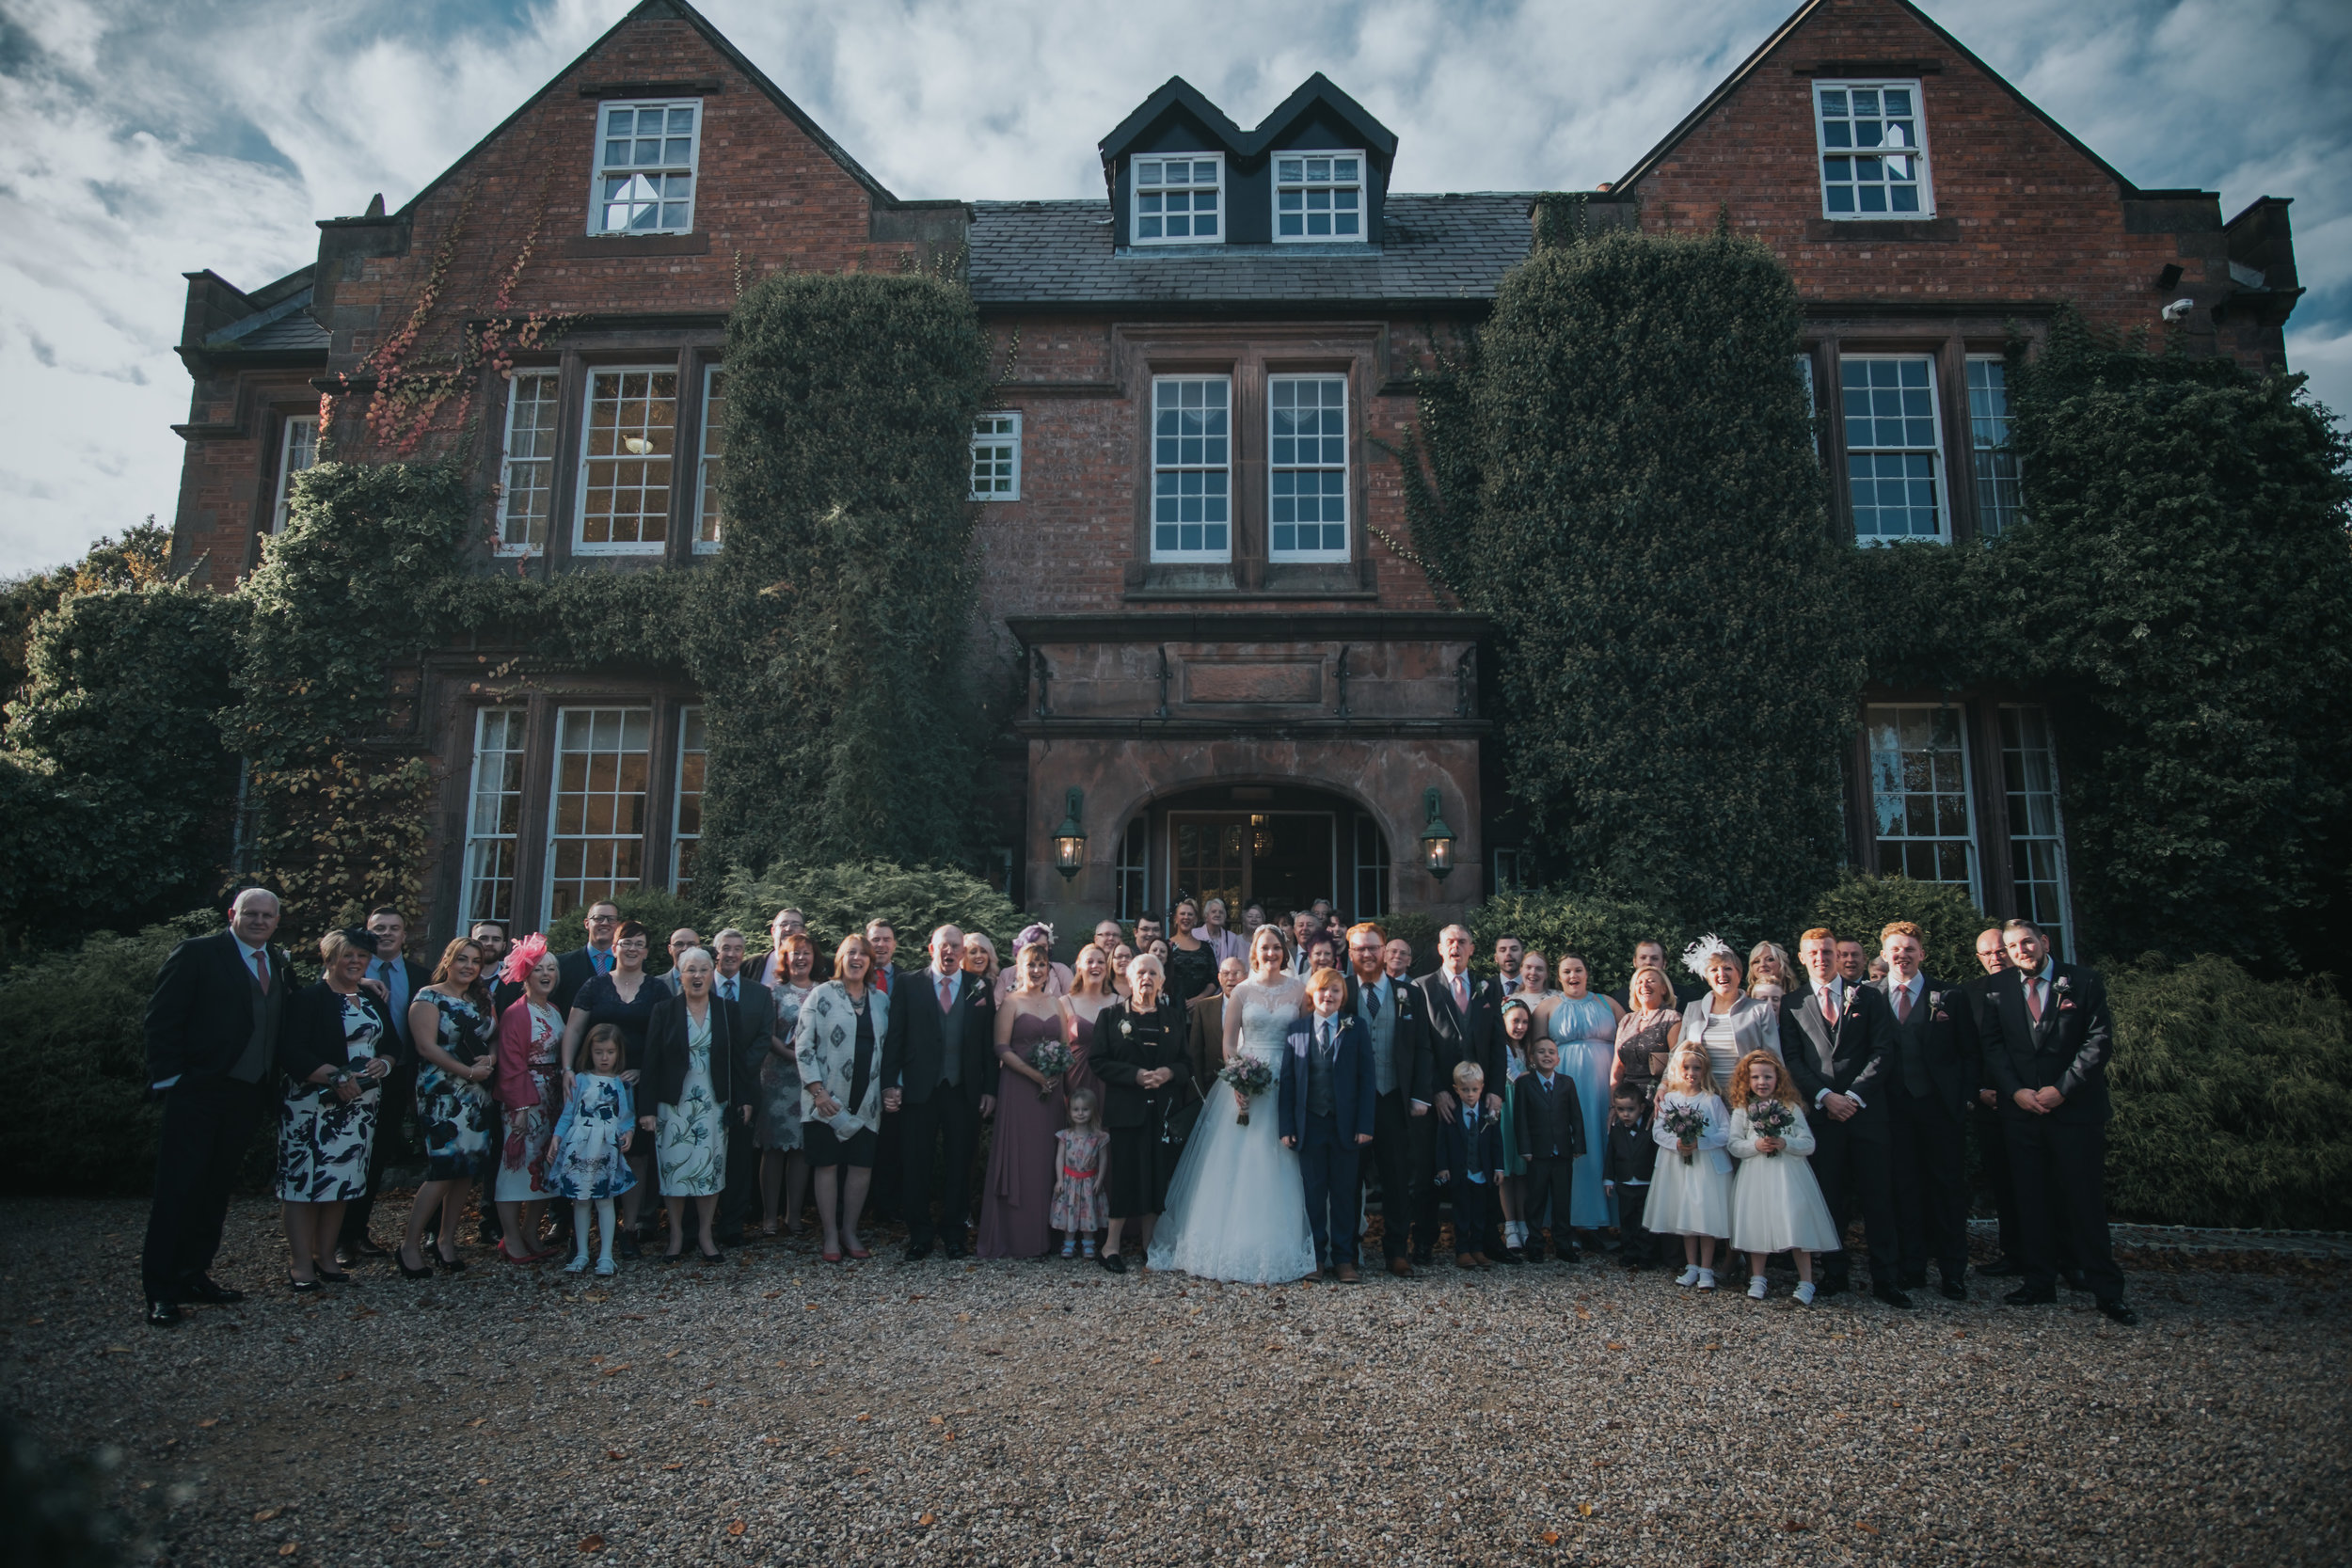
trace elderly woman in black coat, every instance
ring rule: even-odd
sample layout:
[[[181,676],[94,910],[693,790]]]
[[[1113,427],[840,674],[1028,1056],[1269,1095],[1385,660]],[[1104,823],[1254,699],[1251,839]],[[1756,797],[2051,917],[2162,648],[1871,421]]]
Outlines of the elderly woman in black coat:
[[[713,1218],[727,1169],[726,1146],[728,1136],[748,1137],[755,1085],[738,1066],[730,1008],[713,995],[714,960],[705,949],[691,946],[678,960],[679,992],[655,1006],[647,1030],[644,1073],[639,1097],[641,1130],[653,1134],[658,1179],[671,1222],[666,1259],[682,1256],[686,1199],[694,1199],[699,1223],[698,1250],[705,1262],[717,1262],[723,1256],[713,1237]]]
[[[398,1043],[384,1004],[359,985],[375,953],[375,938],[363,927],[328,933],[319,943],[325,975],[292,998],[278,1042],[278,1065],[282,1077],[278,1149],[278,1185],[291,1253],[289,1287],[299,1295],[317,1292],[324,1281],[341,1283],[349,1277],[329,1266],[345,1202],[365,1193],[381,1091]]]
[[[1110,1134],[1109,1223],[1101,1265],[1114,1274],[1126,1272],[1120,1244],[1126,1221],[1136,1221],[1140,1245],[1148,1251],[1153,1225],[1163,1207],[1198,1102],[1185,1058],[1187,1015],[1181,1003],[1164,994],[1165,972],[1160,959],[1147,953],[1132,959],[1127,968],[1128,995],[1104,1009],[1095,1022],[1090,1065],[1105,1085],[1104,1124]]]

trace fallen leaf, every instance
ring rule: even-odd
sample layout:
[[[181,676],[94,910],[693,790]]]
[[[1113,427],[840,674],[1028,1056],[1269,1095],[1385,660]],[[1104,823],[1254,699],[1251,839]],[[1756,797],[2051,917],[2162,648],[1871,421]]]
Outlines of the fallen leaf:
[[[911,1302],[926,1299],[922,1293],[910,1293],[908,1300]]]
[[[624,1461],[628,1456],[624,1451],[616,1449],[608,1449],[607,1456],[610,1461]]]
[[[935,1517],[933,1513],[926,1512],[919,1518],[917,1522],[919,1527],[928,1528],[935,1523]]]
[[[727,1527],[727,1534],[732,1535],[739,1535],[743,1533],[743,1521],[739,1519]]]
[[[581,1539],[578,1544],[578,1550],[583,1554],[598,1552],[604,1548],[605,1541],[601,1535],[593,1533]]]
[[[861,1466],[855,1468],[852,1472],[853,1476],[864,1476],[871,1473],[871,1466]]]
[[[712,1402],[706,1399],[699,1399],[692,1402],[696,1406],[707,1408],[712,1407]]]
[[[221,1424],[221,1418],[214,1418],[200,1420],[197,1423],[198,1427],[202,1430],[208,1430]]]
[[[485,1486],[491,1483],[489,1478],[485,1477],[483,1478],[477,1478],[477,1484]]]
[[[860,1412],[855,1415],[854,1419],[859,1422],[866,1422],[870,1420],[870,1417],[868,1413],[865,1412]]]
[[[1807,1532],[1811,1529],[1810,1526],[1804,1521],[1793,1519],[1785,1520],[1781,1528],[1786,1532],[1793,1533]]]
[[[1000,1356],[1004,1354],[1001,1349],[984,1348],[979,1353],[985,1356]]]
[[[1553,1529],[1547,1529],[1541,1533],[1539,1538],[1543,1544],[1548,1545],[1556,1544],[1560,1539],[1560,1532]]]
[[[1882,1533],[1877,1528],[1866,1522],[1857,1521],[1854,1528],[1873,1537],[1877,1537]]]
[[[623,1321],[644,1322],[645,1318],[643,1314],[625,1313],[620,1315]]]
[[[1968,1331],[1964,1329],[1958,1329],[1953,1332],[1952,1338],[1964,1338],[1968,1337]]]
[[[273,1506],[257,1511],[252,1517],[252,1522],[259,1523],[268,1522],[279,1516],[282,1511],[280,1507]]]
[[[946,1418],[937,1415],[929,1418],[929,1424],[935,1425],[943,1425]]]
[[[1148,1365],[1160,1365],[1164,1364],[1164,1357],[1155,1355],[1149,1358]]]
[[[682,1347],[678,1348],[675,1348],[664,1353],[664,1359],[674,1358],[682,1353]]]
[[[676,1462],[663,1465],[661,1468],[665,1471],[676,1471],[683,1468],[683,1462]]]
[[[1711,1351],[1721,1350],[1722,1346],[1719,1342],[1708,1342],[1703,1346],[1703,1350]]]
[[[392,1533],[405,1533],[410,1528],[405,1522],[393,1522],[387,1527]]]
[[[814,1311],[818,1310],[818,1304],[812,1302],[805,1304],[804,1309],[810,1311]]]
[[[766,1437],[760,1440],[765,1446],[775,1447],[782,1446],[783,1439],[771,1437]]]
[[[1620,1341],[1611,1341],[1607,1343],[1606,1348],[1611,1351],[1623,1351],[1627,1347]]]
[[[1579,1504],[1580,1516],[1590,1517],[1594,1512],[1593,1505],[1588,1502]]]
[[[133,1354],[130,1347],[119,1345],[107,1345],[101,1354]]]
[[[356,1372],[347,1370],[339,1374],[337,1382],[352,1381],[356,1376]]]
[[[277,1554],[282,1558],[294,1556],[299,1551],[299,1543],[295,1541],[288,1541],[281,1545]]]
[[[468,1423],[469,1428],[478,1428],[486,1423],[486,1418],[479,1418]]]
[[[1576,1317],[1581,1321],[1591,1321],[1592,1315],[1585,1307],[1578,1307],[1576,1310]]]
[[[614,1366],[603,1369],[601,1375],[608,1377],[615,1376],[627,1370],[631,1370],[632,1364],[627,1363],[622,1363]]]

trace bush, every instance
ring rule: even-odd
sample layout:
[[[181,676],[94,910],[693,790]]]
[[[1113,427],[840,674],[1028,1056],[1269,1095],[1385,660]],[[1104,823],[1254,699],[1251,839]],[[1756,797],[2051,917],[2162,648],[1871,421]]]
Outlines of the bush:
[[[2107,978],[2118,1038],[2109,1076],[2116,1110],[2109,1131],[2107,1201],[2115,1218],[2184,1225],[2336,1229],[2352,1228],[2352,1011],[2327,982],[2260,981],[2227,958],[2207,954],[2175,969],[2154,965],[2114,973]]]
[[[1817,900],[1807,926],[1827,927],[1842,938],[1858,939],[1872,955],[1880,948],[1879,933],[1885,925],[1898,920],[1916,923],[1924,932],[1925,972],[1938,979],[1963,985],[1981,973],[1974,956],[1975,938],[1994,922],[1982,911],[1964,890],[1955,885],[1915,880],[1906,877],[1849,873]],[[1793,960],[1797,956],[1794,938],[1785,942]]]
[[[617,905],[624,920],[635,920],[646,926],[648,937],[647,973],[659,974],[671,968],[667,945],[670,932],[684,927],[695,930],[707,948],[715,932],[728,922],[713,918],[710,911],[663,889],[641,886],[620,893],[612,901]],[[561,951],[585,945],[585,931],[575,926],[575,933],[556,946]],[[746,927],[747,940],[755,928]]]
[[[1546,889],[1511,891],[1480,906],[1470,921],[1481,967],[1486,967],[1495,939],[1505,934],[1518,935],[1527,946],[1544,952],[1555,964],[1561,952],[1575,952],[1586,959],[1595,990],[1614,990],[1630,981],[1632,950],[1642,940],[1659,940],[1667,945],[1673,977],[1685,986],[1692,982],[1678,972],[1678,954],[1697,930],[1685,931],[1675,917],[1642,904]],[[1713,927],[1743,954],[1756,937],[1736,934],[1725,921]]]
[[[1391,940],[1404,940],[1411,947],[1413,956],[1409,968],[1410,974],[1419,975],[1434,972],[1438,966],[1439,958],[1437,941],[1442,924],[1432,915],[1419,911],[1398,911],[1377,918],[1385,935]]]
[[[908,867],[879,861],[808,866],[777,864],[759,877],[739,869],[728,877],[720,907],[725,923],[739,927],[758,949],[766,950],[768,927],[777,910],[789,907],[803,911],[820,955],[829,955],[843,938],[877,918],[889,922],[899,936],[899,963],[916,965],[930,929],[948,922],[990,936],[1002,957],[1009,957],[1011,940],[1031,920],[993,887],[959,870],[938,867]]]
[[[9,1022],[0,1033],[0,1079],[15,1086],[14,1136],[0,1142],[0,1190],[11,1194],[132,1194],[151,1190],[161,1107],[148,1102],[143,1019],[158,973],[172,947],[184,937],[222,928],[219,913],[207,909],[126,937],[103,932],[89,937],[77,951],[46,953],[20,964],[0,980],[0,1015]]]

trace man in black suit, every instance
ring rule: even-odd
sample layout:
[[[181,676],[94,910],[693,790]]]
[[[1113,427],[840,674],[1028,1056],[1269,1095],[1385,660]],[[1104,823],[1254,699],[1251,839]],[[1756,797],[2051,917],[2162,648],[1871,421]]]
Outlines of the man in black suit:
[[[771,1051],[774,1027],[773,992],[756,980],[754,969],[746,965],[747,941],[740,930],[729,927],[716,933],[713,993],[730,1011],[731,1037],[737,1047],[733,1073],[739,1100],[757,1101],[760,1077]],[[725,1181],[716,1214],[716,1239],[723,1247],[741,1245],[746,1217],[756,1196],[759,1156],[749,1126],[729,1126]]]
[[[1414,983],[1421,991],[1429,1044],[1429,1080],[1435,1090],[1431,1102],[1440,1123],[1453,1124],[1458,1108],[1451,1091],[1456,1065],[1468,1061],[1479,1067],[1486,1112],[1499,1117],[1502,1106],[1500,1091],[1507,1086],[1500,1009],[1503,998],[1498,983],[1470,974],[1473,938],[1466,927],[1452,924],[1439,932],[1440,967]],[[1437,1228],[1438,1188],[1435,1180],[1438,1130],[1433,1129],[1431,1164],[1423,1173],[1422,1208],[1416,1214],[1415,1265],[1427,1266]],[[1481,1254],[1501,1250],[1499,1240],[1484,1237],[1456,1237],[1456,1250]]]
[[[337,1253],[346,1263],[363,1257],[386,1257],[391,1254],[369,1231],[373,1210],[387,1164],[411,1146],[406,1127],[415,1116],[415,1052],[408,1021],[409,1006],[432,980],[432,970],[405,956],[405,927],[402,912],[388,906],[372,910],[365,924],[377,942],[377,954],[360,983],[382,1000],[392,1022],[396,1046],[392,1067],[383,1082],[377,1128],[372,1144],[367,1186],[362,1196],[346,1204],[340,1228]],[[485,1206],[485,1222],[495,1224],[495,1206]]]
[[[154,1195],[141,1259],[147,1323],[167,1327],[183,1318],[183,1303],[234,1303],[244,1296],[214,1281],[208,1273],[218,1251],[231,1183],[264,1114],[277,1101],[276,1053],[290,984],[283,952],[269,945],[281,912],[276,895],[249,887],[231,905],[228,930],[178,943],[161,970],[144,1022],[150,1092],[163,1101]]]
[[[469,928],[469,935],[482,951],[484,982],[490,988],[494,1006],[501,1011],[512,1001],[522,996],[524,989],[520,981],[507,981],[501,973],[508,951],[508,939],[504,927],[496,921],[475,921]]]
[[[1888,1105],[1895,1044],[1893,1019],[1884,995],[1865,984],[1851,984],[1838,973],[1835,939],[1827,928],[1813,928],[1801,941],[1801,962],[1811,982],[1805,990],[1782,999],[1780,1026],[1781,1053],[1808,1113],[1818,1147],[1809,1161],[1841,1238],[1857,1211],[1866,1224],[1874,1296],[1889,1306],[1908,1308],[1912,1304],[1899,1287],[1900,1257],[1891,1185]],[[1837,1294],[1850,1287],[1850,1254],[1842,1249],[1823,1257],[1821,1294]]]
[[[2005,1298],[2011,1305],[2033,1305],[2056,1300],[2057,1234],[2069,1236],[2084,1280],[2106,1316],[2127,1326],[2138,1320],[2123,1300],[2123,1279],[2111,1256],[2103,1195],[2105,1132],[2111,1110],[2105,1069],[2112,1051],[2113,1027],[2103,979],[2095,970],[2052,960],[2044,933],[2030,920],[2010,920],[2002,930],[2011,968],[1992,978],[1985,1004],[1984,1064],[2001,1097],[2025,1258],[2024,1284]]]
[[[1993,978],[2010,967],[1999,927],[1990,927],[1979,934],[1973,948],[1982,973],[1965,986],[1979,1043],[1979,1057],[1975,1069],[1979,1088],[1970,1115],[1979,1163],[1993,1193],[1995,1208],[1999,1256],[1994,1263],[1979,1268],[1979,1274],[1992,1278],[2023,1275],[2023,1248],[2017,1227],[2014,1185],[2010,1178],[2000,1098],[1982,1064],[1982,1041],[1994,1032],[1988,1025],[1985,1013]],[[2060,1263],[2073,1277],[2071,1263],[2061,1248]]]
[[[558,981],[549,1000],[559,1015],[567,1020],[577,992],[595,975],[612,973],[615,963],[613,947],[621,919],[617,906],[607,899],[592,903],[582,914],[587,942],[582,948],[560,955]]]
[[[1897,1042],[1888,1094],[1892,1174],[1901,1259],[1900,1287],[1923,1288],[1931,1256],[1938,1265],[1942,1295],[1964,1302],[1967,1256],[1965,1150],[1967,1119],[1981,1064],[1974,1019],[1974,1002],[1958,985],[1925,975],[1923,936],[1915,923],[1888,924],[1880,934],[1887,976],[1870,984],[1888,1000]]]
[[[1432,1099],[1430,1052],[1424,996],[1418,986],[1389,974],[1385,962],[1386,935],[1376,924],[1359,923],[1346,933],[1349,970],[1343,1013],[1363,1022],[1371,1053],[1375,1097],[1369,1158],[1359,1162],[1362,1176],[1377,1173],[1382,1195],[1384,1256],[1389,1272],[1401,1277],[1412,1275],[1411,1253],[1429,1254],[1436,1241],[1434,1199],[1429,1204],[1429,1222],[1414,1236],[1412,1229],[1434,1164],[1429,1118]]]
[[[936,1237],[950,1260],[967,1256],[965,1238],[971,1205],[971,1174],[980,1120],[993,1114],[998,1069],[993,1045],[994,1007],[988,988],[962,969],[962,932],[951,924],[936,928],[930,940],[930,966],[918,974],[902,975],[892,990],[889,1023],[882,1066],[884,1111],[899,1112],[904,1167],[901,1191],[909,1231],[908,1261],[928,1258]],[[935,1231],[930,1198],[934,1163],[944,1165],[940,1213]]]

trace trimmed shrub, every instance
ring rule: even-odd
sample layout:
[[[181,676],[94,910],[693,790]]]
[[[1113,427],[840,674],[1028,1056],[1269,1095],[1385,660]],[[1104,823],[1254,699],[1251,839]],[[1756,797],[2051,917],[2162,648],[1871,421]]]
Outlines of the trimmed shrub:
[[[647,973],[660,974],[671,968],[667,945],[671,932],[684,927],[695,930],[707,948],[715,932],[728,922],[714,918],[709,911],[660,888],[640,886],[618,894],[612,901],[617,905],[624,920],[641,921],[648,929]],[[559,952],[585,945],[585,931],[575,923],[575,935],[556,945]],[[744,927],[748,941],[756,934],[753,927]]]
[[[1419,911],[1400,911],[1376,918],[1388,939],[1406,941],[1413,951],[1409,973],[1416,976],[1434,972],[1438,966],[1438,936],[1442,924],[1433,916]]]
[[[1893,876],[1849,873],[1817,900],[1807,926],[1827,927],[1840,937],[1859,940],[1873,956],[1880,950],[1880,930],[1893,921],[1911,921],[1923,928],[1926,972],[1937,979],[1963,985],[1982,973],[1974,957],[1975,938],[1994,923],[1962,887]],[[1797,956],[1794,933],[1785,943],[1793,961]]]
[[[738,926],[757,949],[766,950],[768,926],[778,909],[801,909],[820,954],[828,956],[842,939],[875,919],[886,920],[898,934],[900,967],[919,966],[930,931],[947,922],[989,935],[1002,956],[1009,956],[1009,942],[1030,920],[993,887],[959,870],[938,867],[909,867],[878,861],[807,866],[776,865],[758,878],[739,869],[728,878],[721,903],[723,923]]]
[[[2352,1229],[2352,1010],[2328,984],[2258,980],[2227,958],[2207,954],[2175,969],[2153,964],[2107,975],[2118,1040],[2109,1071],[2115,1114],[2109,1128],[2107,1201],[2113,1217],[2170,1225]]]
[[[1668,946],[1670,977],[1682,986],[1693,982],[1679,967],[1680,949],[1698,933],[1685,928],[1672,916],[1644,904],[1552,890],[1526,890],[1505,893],[1479,907],[1470,920],[1479,969],[1490,973],[1492,946],[1498,937],[1511,933],[1555,962],[1564,950],[1585,958],[1596,990],[1614,990],[1630,981],[1634,948],[1641,940],[1659,940]],[[1712,927],[1743,954],[1756,937],[1736,933],[1724,922]]]

